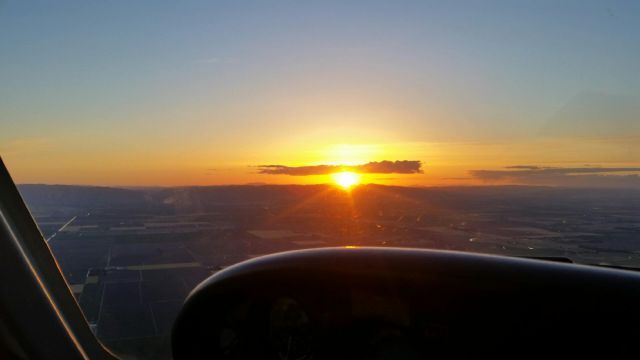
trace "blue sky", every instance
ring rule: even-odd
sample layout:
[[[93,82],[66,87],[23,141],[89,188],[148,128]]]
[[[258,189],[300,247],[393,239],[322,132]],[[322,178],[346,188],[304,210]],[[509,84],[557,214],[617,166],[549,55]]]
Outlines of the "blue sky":
[[[186,156],[201,149],[192,144],[214,144],[227,150],[241,144],[270,145],[264,138],[286,142],[293,136],[308,137],[310,133],[327,134],[326,146],[358,137],[357,142],[421,142],[498,141],[549,134],[549,121],[555,122],[560,114],[568,118],[569,128],[581,122],[566,107],[594,97],[606,105],[612,101],[621,112],[601,121],[620,122],[623,135],[639,130],[628,118],[636,115],[634,103],[640,94],[640,2],[631,1],[301,1],[34,1],[7,1],[0,3],[0,144],[37,138],[77,145],[75,150],[84,151],[93,137],[97,143],[96,156],[110,151],[109,145],[130,148],[133,155],[141,148],[155,149],[161,142],[177,148],[190,148]],[[602,128],[588,121],[586,127]],[[235,162],[247,161],[248,154]]]

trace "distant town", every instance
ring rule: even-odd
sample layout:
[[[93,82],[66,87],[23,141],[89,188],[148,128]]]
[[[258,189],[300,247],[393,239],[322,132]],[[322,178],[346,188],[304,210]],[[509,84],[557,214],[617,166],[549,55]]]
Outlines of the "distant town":
[[[281,251],[330,246],[372,246],[424,248],[546,258],[590,264],[640,267],[640,190],[609,190],[514,186],[418,188],[362,185],[348,191],[329,185],[263,185],[132,189],[53,185],[20,185],[20,190],[96,335],[114,351],[127,355],[161,359],[170,357],[169,335],[172,323],[186,296],[199,282],[221,269],[247,259]]]

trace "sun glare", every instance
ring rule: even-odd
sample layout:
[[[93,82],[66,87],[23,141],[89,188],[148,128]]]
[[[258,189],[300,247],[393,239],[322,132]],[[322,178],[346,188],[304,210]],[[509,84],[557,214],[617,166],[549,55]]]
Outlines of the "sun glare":
[[[338,185],[346,190],[352,189],[351,188],[356,185],[360,182],[360,175],[356,173],[352,172],[344,171],[346,172],[341,172],[332,174],[333,181]]]

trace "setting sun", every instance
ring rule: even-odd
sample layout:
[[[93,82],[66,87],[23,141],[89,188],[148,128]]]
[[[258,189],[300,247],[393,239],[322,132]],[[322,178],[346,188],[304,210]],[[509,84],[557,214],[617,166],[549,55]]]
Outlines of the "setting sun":
[[[360,175],[353,172],[346,171],[332,174],[333,179],[336,184],[347,190],[356,185],[360,182]]]

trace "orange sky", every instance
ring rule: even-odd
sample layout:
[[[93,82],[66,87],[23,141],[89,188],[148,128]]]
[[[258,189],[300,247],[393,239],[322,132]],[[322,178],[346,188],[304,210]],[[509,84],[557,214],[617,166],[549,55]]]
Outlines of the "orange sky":
[[[176,147],[146,149],[126,147],[105,151],[98,142],[93,149],[87,144],[87,150],[81,152],[77,143],[39,141],[35,140],[12,143],[1,148],[3,158],[18,183],[47,183],[128,186],[210,185],[259,183],[290,184],[326,183],[332,181],[325,175],[309,176],[265,175],[257,173],[256,165],[277,164],[292,166],[317,165],[356,165],[373,161],[406,159],[423,161],[423,174],[364,174],[361,182],[415,186],[462,185],[483,184],[487,182],[469,177],[468,170],[497,169],[512,165],[538,165],[562,167],[579,167],[587,165],[612,166],[639,166],[634,157],[638,152],[638,138],[619,139],[528,139],[519,141],[427,143],[422,142],[366,143],[351,144],[333,143],[322,136],[318,138],[306,138],[298,143],[287,142],[256,146],[248,144],[234,154],[233,158],[213,145],[200,147],[192,144],[186,148]]]

